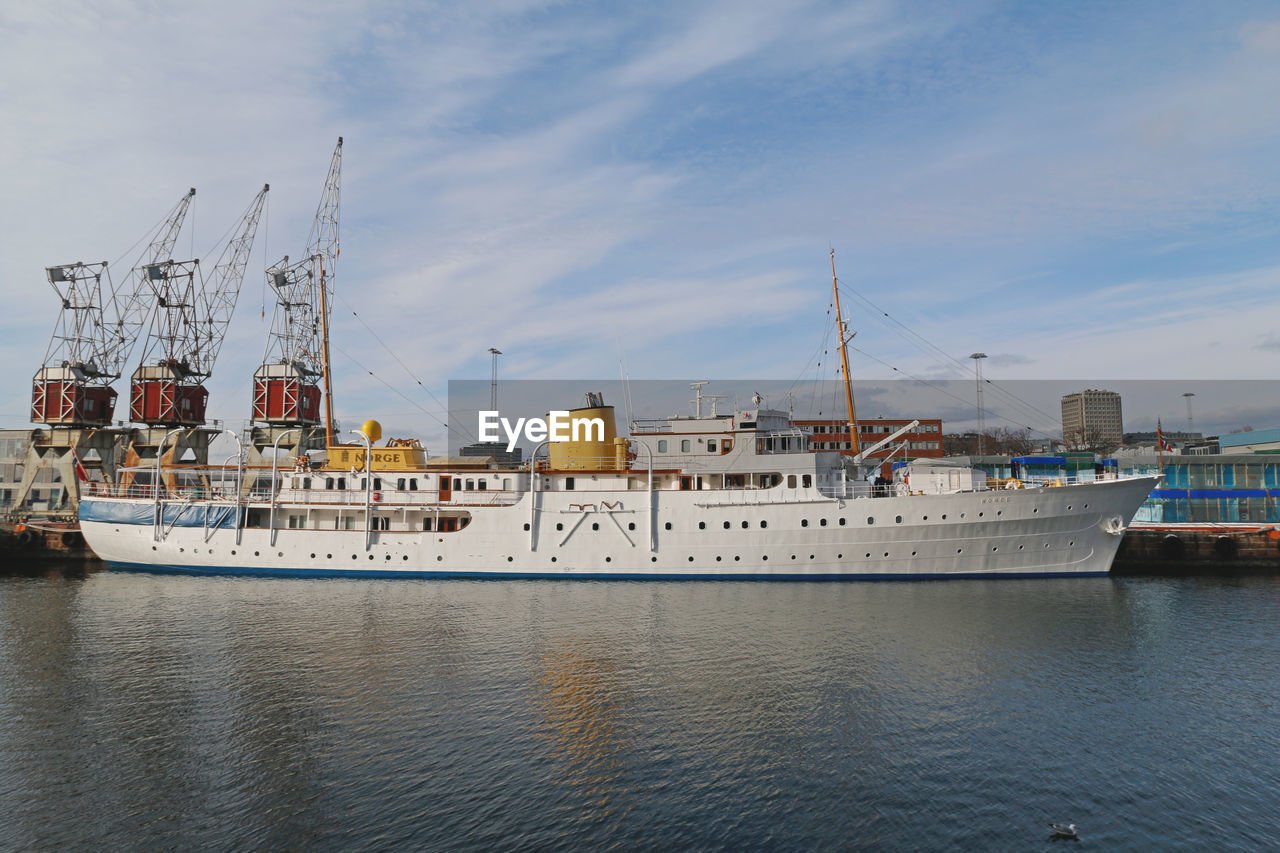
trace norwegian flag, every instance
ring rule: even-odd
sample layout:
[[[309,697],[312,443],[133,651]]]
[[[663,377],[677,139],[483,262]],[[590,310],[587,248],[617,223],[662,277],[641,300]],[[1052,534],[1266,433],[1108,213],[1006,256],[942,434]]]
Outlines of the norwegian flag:
[[[86,482],[89,480],[89,476],[86,470],[78,456],[73,449],[72,453],[74,470],[74,471],[78,481],[82,482]]]
[[[1158,418],[1157,429],[1157,439],[1158,447],[1161,452],[1168,452],[1173,450],[1172,445],[1164,438],[1161,424]]]

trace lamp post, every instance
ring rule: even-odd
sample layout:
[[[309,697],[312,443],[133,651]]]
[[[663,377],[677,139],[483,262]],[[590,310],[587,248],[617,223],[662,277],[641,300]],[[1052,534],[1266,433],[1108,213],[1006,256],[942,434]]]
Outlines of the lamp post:
[[[497,387],[498,365],[498,356],[504,354],[496,348],[492,347],[488,350],[492,357],[491,388],[491,410],[497,411]]]
[[[983,404],[983,396],[981,360],[988,357],[984,352],[975,352],[969,356],[975,364],[976,401],[978,417],[978,455],[982,456],[984,452],[985,415]]]
[[[243,447],[240,437],[235,431],[225,428],[223,432],[229,434],[237,443],[237,476],[235,488],[235,520],[236,544],[240,545],[242,528],[241,519],[241,501],[243,496],[244,460]]]
[[[1194,432],[1194,428],[1192,412],[1192,402],[1191,398],[1195,396],[1195,392],[1185,392],[1182,395],[1186,401],[1187,413],[1187,422],[1188,438],[1190,441],[1190,434]]]
[[[153,541],[159,541],[161,531],[163,527],[160,496],[161,480],[161,462],[163,454],[163,447],[171,436],[183,432],[186,428],[177,428],[167,432],[157,447],[155,471],[153,486],[154,500],[154,521]]]
[[[281,440],[290,433],[300,433],[301,429],[289,429],[278,435],[273,443],[272,475],[271,484],[271,501],[269,515],[269,530],[270,544],[274,547],[276,535],[274,522],[277,502],[277,478],[279,445]]]
[[[350,430],[351,433],[360,436],[364,443],[366,451],[365,458],[365,479],[366,502],[365,506],[366,514],[366,528],[365,551],[369,550],[371,543],[372,520],[371,509],[372,480],[371,475],[371,442],[368,435],[361,430]]]

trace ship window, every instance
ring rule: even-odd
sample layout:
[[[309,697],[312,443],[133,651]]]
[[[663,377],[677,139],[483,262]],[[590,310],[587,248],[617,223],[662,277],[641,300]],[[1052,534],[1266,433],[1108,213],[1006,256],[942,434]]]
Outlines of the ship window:
[[[691,446],[690,440],[686,439],[681,441],[681,452],[686,453],[690,452]]]
[[[705,522],[699,522],[699,529],[701,530],[706,528],[706,526]]]
[[[760,523],[760,527],[762,528],[766,528],[767,526],[767,520],[761,520]]]
[[[903,521],[903,517],[899,515],[895,517],[895,523],[901,524]]]
[[[555,527],[556,531],[563,531],[563,523],[557,523]]]
[[[525,524],[524,522],[523,528],[526,532],[530,530],[530,524],[526,522]]]
[[[473,479],[468,478],[465,482],[465,486],[466,490],[473,490],[475,486]]]
[[[337,488],[340,490],[346,490],[347,488],[346,477],[339,477],[337,483]]]
[[[741,526],[744,530],[745,529],[749,527],[749,523],[745,520],[741,521]]]
[[[664,526],[664,529],[669,531],[672,529],[672,525],[670,522],[666,522]]]
[[[511,482],[510,478],[503,478],[502,483],[502,490],[511,490]]]
[[[787,488],[796,488],[796,477],[793,473],[792,475],[787,475]]]
[[[808,527],[808,520],[806,519],[802,519],[801,522],[801,526],[804,527]]]
[[[383,487],[381,477],[375,477],[373,481],[374,483],[373,490],[381,491]]]
[[[868,517],[867,520],[867,524],[870,525],[874,525],[875,521],[873,517]]]
[[[592,530],[594,531],[598,531],[599,529],[599,524],[597,523],[592,523]]]
[[[333,478],[328,478],[328,476],[325,480],[325,488],[329,490],[334,489],[334,482]]]
[[[452,485],[453,489],[460,491],[462,490],[462,478],[454,478]]]
[[[425,531],[431,531],[433,528],[433,518],[427,517],[422,519],[422,529]]]
[[[657,443],[657,449],[659,453],[668,453],[668,444],[667,440],[659,440]]]
[[[487,490],[487,481],[484,479],[478,479],[478,490]]]
[[[839,517],[838,522],[839,526],[845,526],[847,520],[843,517]]]
[[[819,525],[824,527],[827,526],[827,519],[823,518],[819,520]]]
[[[635,529],[635,524],[633,523],[628,523],[628,530],[630,531],[634,531]]]
[[[418,482],[417,478],[411,478],[409,481],[409,490],[414,491],[418,490]]]
[[[311,478],[307,477],[308,478],[302,478],[301,483],[301,488],[304,490],[310,490],[312,485]]]
[[[731,525],[729,521],[724,521],[723,524],[723,528],[727,530],[728,529],[730,529]]]
[[[367,478],[362,477],[359,482],[359,488],[364,490],[367,486]]]
[[[715,439],[711,439],[707,441],[707,452],[711,452],[713,453],[717,451],[717,443]]]
[[[733,442],[732,439],[724,439],[722,442],[722,453],[727,453],[731,451],[733,446]]]
[[[802,484],[804,488],[810,488],[812,484],[812,478],[810,474],[806,474],[802,476]]]
[[[565,477],[565,490],[575,490],[575,477]]]

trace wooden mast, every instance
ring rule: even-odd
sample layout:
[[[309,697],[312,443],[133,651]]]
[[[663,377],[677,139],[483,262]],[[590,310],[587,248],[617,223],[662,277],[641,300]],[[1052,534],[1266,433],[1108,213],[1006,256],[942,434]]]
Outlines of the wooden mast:
[[[319,257],[320,273],[320,315],[321,329],[322,369],[324,388],[326,448],[334,446],[333,435],[333,414],[330,361],[327,291],[328,287],[323,255]]]
[[[845,328],[841,313],[838,286],[834,262],[834,248],[830,253],[833,287],[834,301],[837,317],[837,330],[848,413],[848,424],[852,449],[855,454],[860,451],[859,437],[856,422],[856,416],[847,354],[846,343],[853,335],[846,336]]]

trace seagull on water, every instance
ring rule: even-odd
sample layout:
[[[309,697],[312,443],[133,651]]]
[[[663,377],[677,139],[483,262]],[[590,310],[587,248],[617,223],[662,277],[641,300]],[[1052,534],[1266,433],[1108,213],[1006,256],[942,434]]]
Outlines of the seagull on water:
[[[1057,837],[1063,838],[1078,839],[1077,826],[1074,824],[1068,824],[1048,823],[1049,826]]]

